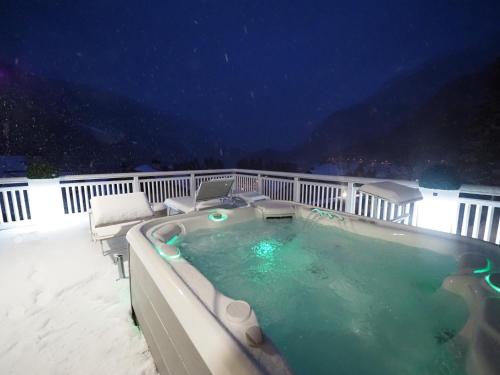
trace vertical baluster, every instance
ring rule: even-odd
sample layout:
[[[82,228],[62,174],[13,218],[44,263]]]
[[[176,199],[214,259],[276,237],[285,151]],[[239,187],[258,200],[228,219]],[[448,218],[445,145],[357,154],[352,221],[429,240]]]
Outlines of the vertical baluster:
[[[416,214],[416,206],[414,202],[410,204],[410,212],[409,210],[410,216],[410,225],[412,226],[416,226],[417,215]]]
[[[74,185],[70,187],[71,191],[72,205],[73,208],[71,213],[78,213],[78,209],[76,191],[76,185]]]
[[[407,225],[409,224],[409,222],[410,204],[408,203],[403,207],[405,207],[404,210],[403,214],[408,216],[404,219],[403,223]]]
[[[320,199],[319,206],[322,208],[326,208],[325,203],[325,187],[326,186],[322,185],[320,187]]]
[[[23,189],[19,191],[20,195],[21,211],[22,214],[23,220],[27,220],[29,219],[28,216],[26,204],[26,198],[25,193],[26,195],[27,191],[26,189]],[[1,213],[0,211],[0,215],[1,217]]]
[[[383,214],[383,220],[387,220],[388,210],[388,201],[384,200],[383,201],[384,205]]]
[[[370,198],[370,204],[371,202],[370,209],[370,217],[373,218],[375,217],[375,196],[372,195]]]
[[[467,236],[468,230],[469,220],[470,212],[470,208],[471,208],[469,203],[465,203],[464,206],[464,211],[462,224],[461,233],[462,236]]]
[[[84,191],[86,198],[86,210],[87,212],[91,209],[90,202],[92,194],[92,184],[91,186],[90,184],[85,187],[85,193]]]
[[[76,203],[78,208],[78,212],[85,212],[83,211],[82,198],[80,192],[80,186],[75,186],[76,194]]]
[[[367,216],[368,216],[368,212],[370,196],[368,194],[364,194],[365,199],[364,206],[364,214],[362,215]]]
[[[78,212],[86,212],[85,201],[85,195],[84,197],[85,191],[85,186],[80,186],[78,192],[78,196],[77,196],[79,204],[80,204],[80,211]]]
[[[338,210],[342,211],[342,189],[339,187],[334,187],[333,190],[333,208],[336,210]]]
[[[65,186],[61,186],[62,195],[64,210],[65,208],[65,214],[68,214],[70,209],[69,207],[70,207],[69,201],[68,192],[67,188]]]
[[[478,238],[481,218],[482,205],[478,204],[476,204],[476,206],[474,218],[473,229],[472,234],[472,238]]]
[[[4,214],[3,216],[4,210],[2,208],[2,203],[4,206],[4,196],[5,192],[0,189],[0,224],[2,224],[6,222],[5,220],[4,222]]]
[[[13,217],[12,217],[10,205],[9,198],[10,191],[6,190],[3,193],[3,198],[5,213],[6,217],[6,221],[7,223],[13,221]]]
[[[363,197],[363,193],[358,191],[359,200],[358,203],[358,210],[357,214],[360,215],[362,215],[362,209]]]
[[[499,245],[500,243],[500,216],[498,222],[497,227],[497,231],[496,235],[495,244]]]
[[[487,214],[486,218],[485,227],[483,238],[484,241],[490,241],[492,223],[493,215],[494,210],[492,206],[487,206]]]
[[[19,209],[17,202],[16,190],[11,190],[12,211],[14,221],[18,221],[20,220],[19,211],[18,213]]]
[[[161,185],[161,202],[164,202],[167,197],[166,196],[166,188],[165,181],[163,178],[160,183]]]
[[[389,220],[393,220],[395,217],[395,204],[391,203],[390,204],[390,216]]]

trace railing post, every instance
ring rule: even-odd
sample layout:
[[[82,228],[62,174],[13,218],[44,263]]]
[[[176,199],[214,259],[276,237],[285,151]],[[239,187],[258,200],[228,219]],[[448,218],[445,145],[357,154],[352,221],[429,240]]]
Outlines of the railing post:
[[[133,179],[133,192],[140,192],[140,187],[139,178],[138,176],[134,176]]]
[[[263,194],[262,183],[262,178],[261,174],[258,174],[257,177],[257,190],[259,194]]]
[[[29,205],[33,221],[37,223],[50,224],[63,221],[65,214],[60,182],[59,178],[55,178],[51,179],[32,179],[28,180],[29,192]]]
[[[190,173],[190,197],[195,198],[196,190],[196,182],[195,175],[194,173]]]
[[[234,181],[232,188],[231,193],[232,194],[237,191],[240,191],[239,180],[237,174],[233,171],[231,171],[231,176]]]
[[[355,194],[354,183],[352,182],[348,182],[346,195],[345,200],[346,198],[346,212],[349,213],[354,214],[355,212],[355,208],[356,198]]]
[[[417,221],[417,226],[423,228],[430,229],[450,233],[454,233],[456,230],[458,218],[459,194],[460,190],[446,190],[432,189],[420,187],[420,190],[423,196],[423,200],[418,202]]]
[[[294,191],[293,198],[294,202],[300,202],[300,182],[298,177],[294,177]]]

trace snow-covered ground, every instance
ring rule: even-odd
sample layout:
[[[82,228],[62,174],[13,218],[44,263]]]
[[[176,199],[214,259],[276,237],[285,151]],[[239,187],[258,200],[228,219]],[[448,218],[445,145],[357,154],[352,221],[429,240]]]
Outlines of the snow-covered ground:
[[[86,223],[80,222],[58,230],[28,228],[0,231],[0,374],[48,374],[52,375],[91,374],[156,374],[154,363],[141,332],[133,325],[131,320],[127,279],[116,281],[118,274],[110,259],[101,255],[98,244],[94,244],[90,239]]]

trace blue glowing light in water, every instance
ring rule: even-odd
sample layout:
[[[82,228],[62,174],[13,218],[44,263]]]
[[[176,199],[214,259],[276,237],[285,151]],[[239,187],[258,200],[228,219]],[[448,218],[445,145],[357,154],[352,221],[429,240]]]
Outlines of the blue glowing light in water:
[[[226,214],[218,212],[213,212],[208,215],[209,220],[216,222],[219,222],[227,220],[228,216]]]
[[[165,243],[169,245],[174,245],[177,241],[179,237],[177,236],[179,235],[175,235],[169,239],[169,240]]]
[[[282,246],[282,243],[276,240],[262,240],[252,247],[252,251],[259,257],[262,258],[266,258],[268,259],[273,257],[275,252]]]

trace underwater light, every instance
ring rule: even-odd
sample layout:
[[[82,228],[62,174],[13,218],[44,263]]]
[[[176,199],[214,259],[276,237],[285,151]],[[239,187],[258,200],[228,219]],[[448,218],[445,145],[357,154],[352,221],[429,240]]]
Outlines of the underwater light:
[[[167,241],[166,240],[166,244],[170,245],[174,245],[175,243],[178,239],[179,238],[178,235],[175,235],[172,237]]]
[[[475,274],[478,274],[490,272],[492,268],[492,264],[491,260],[487,258],[486,261],[487,263],[485,267],[483,268],[476,269],[472,272]]]
[[[265,258],[269,258],[273,257],[274,252],[282,246],[282,243],[278,241],[274,240],[262,240],[252,247],[252,249],[258,257]]]
[[[208,219],[215,222],[219,222],[227,220],[228,216],[226,214],[218,212],[213,212],[208,215]]]
[[[485,278],[486,283],[495,291],[498,293],[500,293],[500,273],[491,273],[493,274],[488,274]]]

